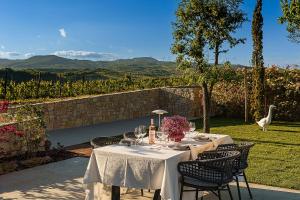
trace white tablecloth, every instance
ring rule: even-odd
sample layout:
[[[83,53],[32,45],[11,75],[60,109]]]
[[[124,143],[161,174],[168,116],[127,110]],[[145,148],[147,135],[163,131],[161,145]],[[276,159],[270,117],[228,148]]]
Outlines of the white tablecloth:
[[[148,145],[144,146],[135,146],[109,145],[111,146],[101,147],[93,150],[83,181],[86,189],[86,200],[102,199],[98,196],[96,199],[94,188],[96,183],[101,183],[107,185],[113,185],[122,187],[148,189],[161,189],[161,197],[165,200],[169,199],[174,200],[179,200],[179,174],[177,171],[177,164],[181,161],[185,161],[190,159],[191,155],[191,151],[178,151],[170,149],[166,149],[155,146]],[[232,143],[232,139],[226,135],[221,135],[209,134],[208,137],[214,137],[213,142],[201,142],[197,145],[211,145],[216,146],[223,143]],[[189,195],[184,195],[184,199],[190,199]]]

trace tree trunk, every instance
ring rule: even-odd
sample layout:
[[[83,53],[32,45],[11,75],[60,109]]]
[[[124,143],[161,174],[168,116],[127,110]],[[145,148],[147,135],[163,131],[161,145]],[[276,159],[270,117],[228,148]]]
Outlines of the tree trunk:
[[[215,47],[215,53],[214,51],[215,55],[215,60],[214,64],[217,66],[219,63],[219,53],[220,55],[219,48],[220,48],[218,42]]]
[[[205,83],[202,84],[203,100],[202,98],[203,102],[203,133],[210,133],[210,127],[209,123],[210,119],[210,97],[207,84]]]

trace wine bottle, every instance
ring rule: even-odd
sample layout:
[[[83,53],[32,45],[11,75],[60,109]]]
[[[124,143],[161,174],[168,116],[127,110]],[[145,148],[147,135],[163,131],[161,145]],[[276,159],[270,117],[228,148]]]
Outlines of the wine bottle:
[[[154,119],[151,119],[151,123],[149,127],[149,144],[155,144],[155,138],[156,128],[154,123]]]

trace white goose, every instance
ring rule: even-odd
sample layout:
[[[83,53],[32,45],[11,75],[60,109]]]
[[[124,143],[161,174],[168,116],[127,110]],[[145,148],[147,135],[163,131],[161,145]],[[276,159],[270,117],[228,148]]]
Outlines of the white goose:
[[[267,131],[267,127],[270,123],[271,125],[272,113],[272,109],[276,107],[277,106],[271,105],[270,104],[269,111],[267,117],[263,118],[259,121],[257,123],[259,126],[263,128],[263,131]]]

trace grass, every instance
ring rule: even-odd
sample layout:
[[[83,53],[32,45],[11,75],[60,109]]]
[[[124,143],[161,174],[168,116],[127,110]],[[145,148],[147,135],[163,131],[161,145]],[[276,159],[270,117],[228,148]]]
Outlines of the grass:
[[[228,134],[236,141],[248,141],[256,143],[249,155],[249,167],[247,170],[247,177],[249,182],[254,183],[300,190],[300,122],[282,122],[276,121],[271,124],[267,132],[263,132],[258,126],[257,124],[247,124],[238,119],[224,119],[216,118],[211,120],[211,133]],[[199,119],[196,123],[198,128],[202,127],[201,121]]]

